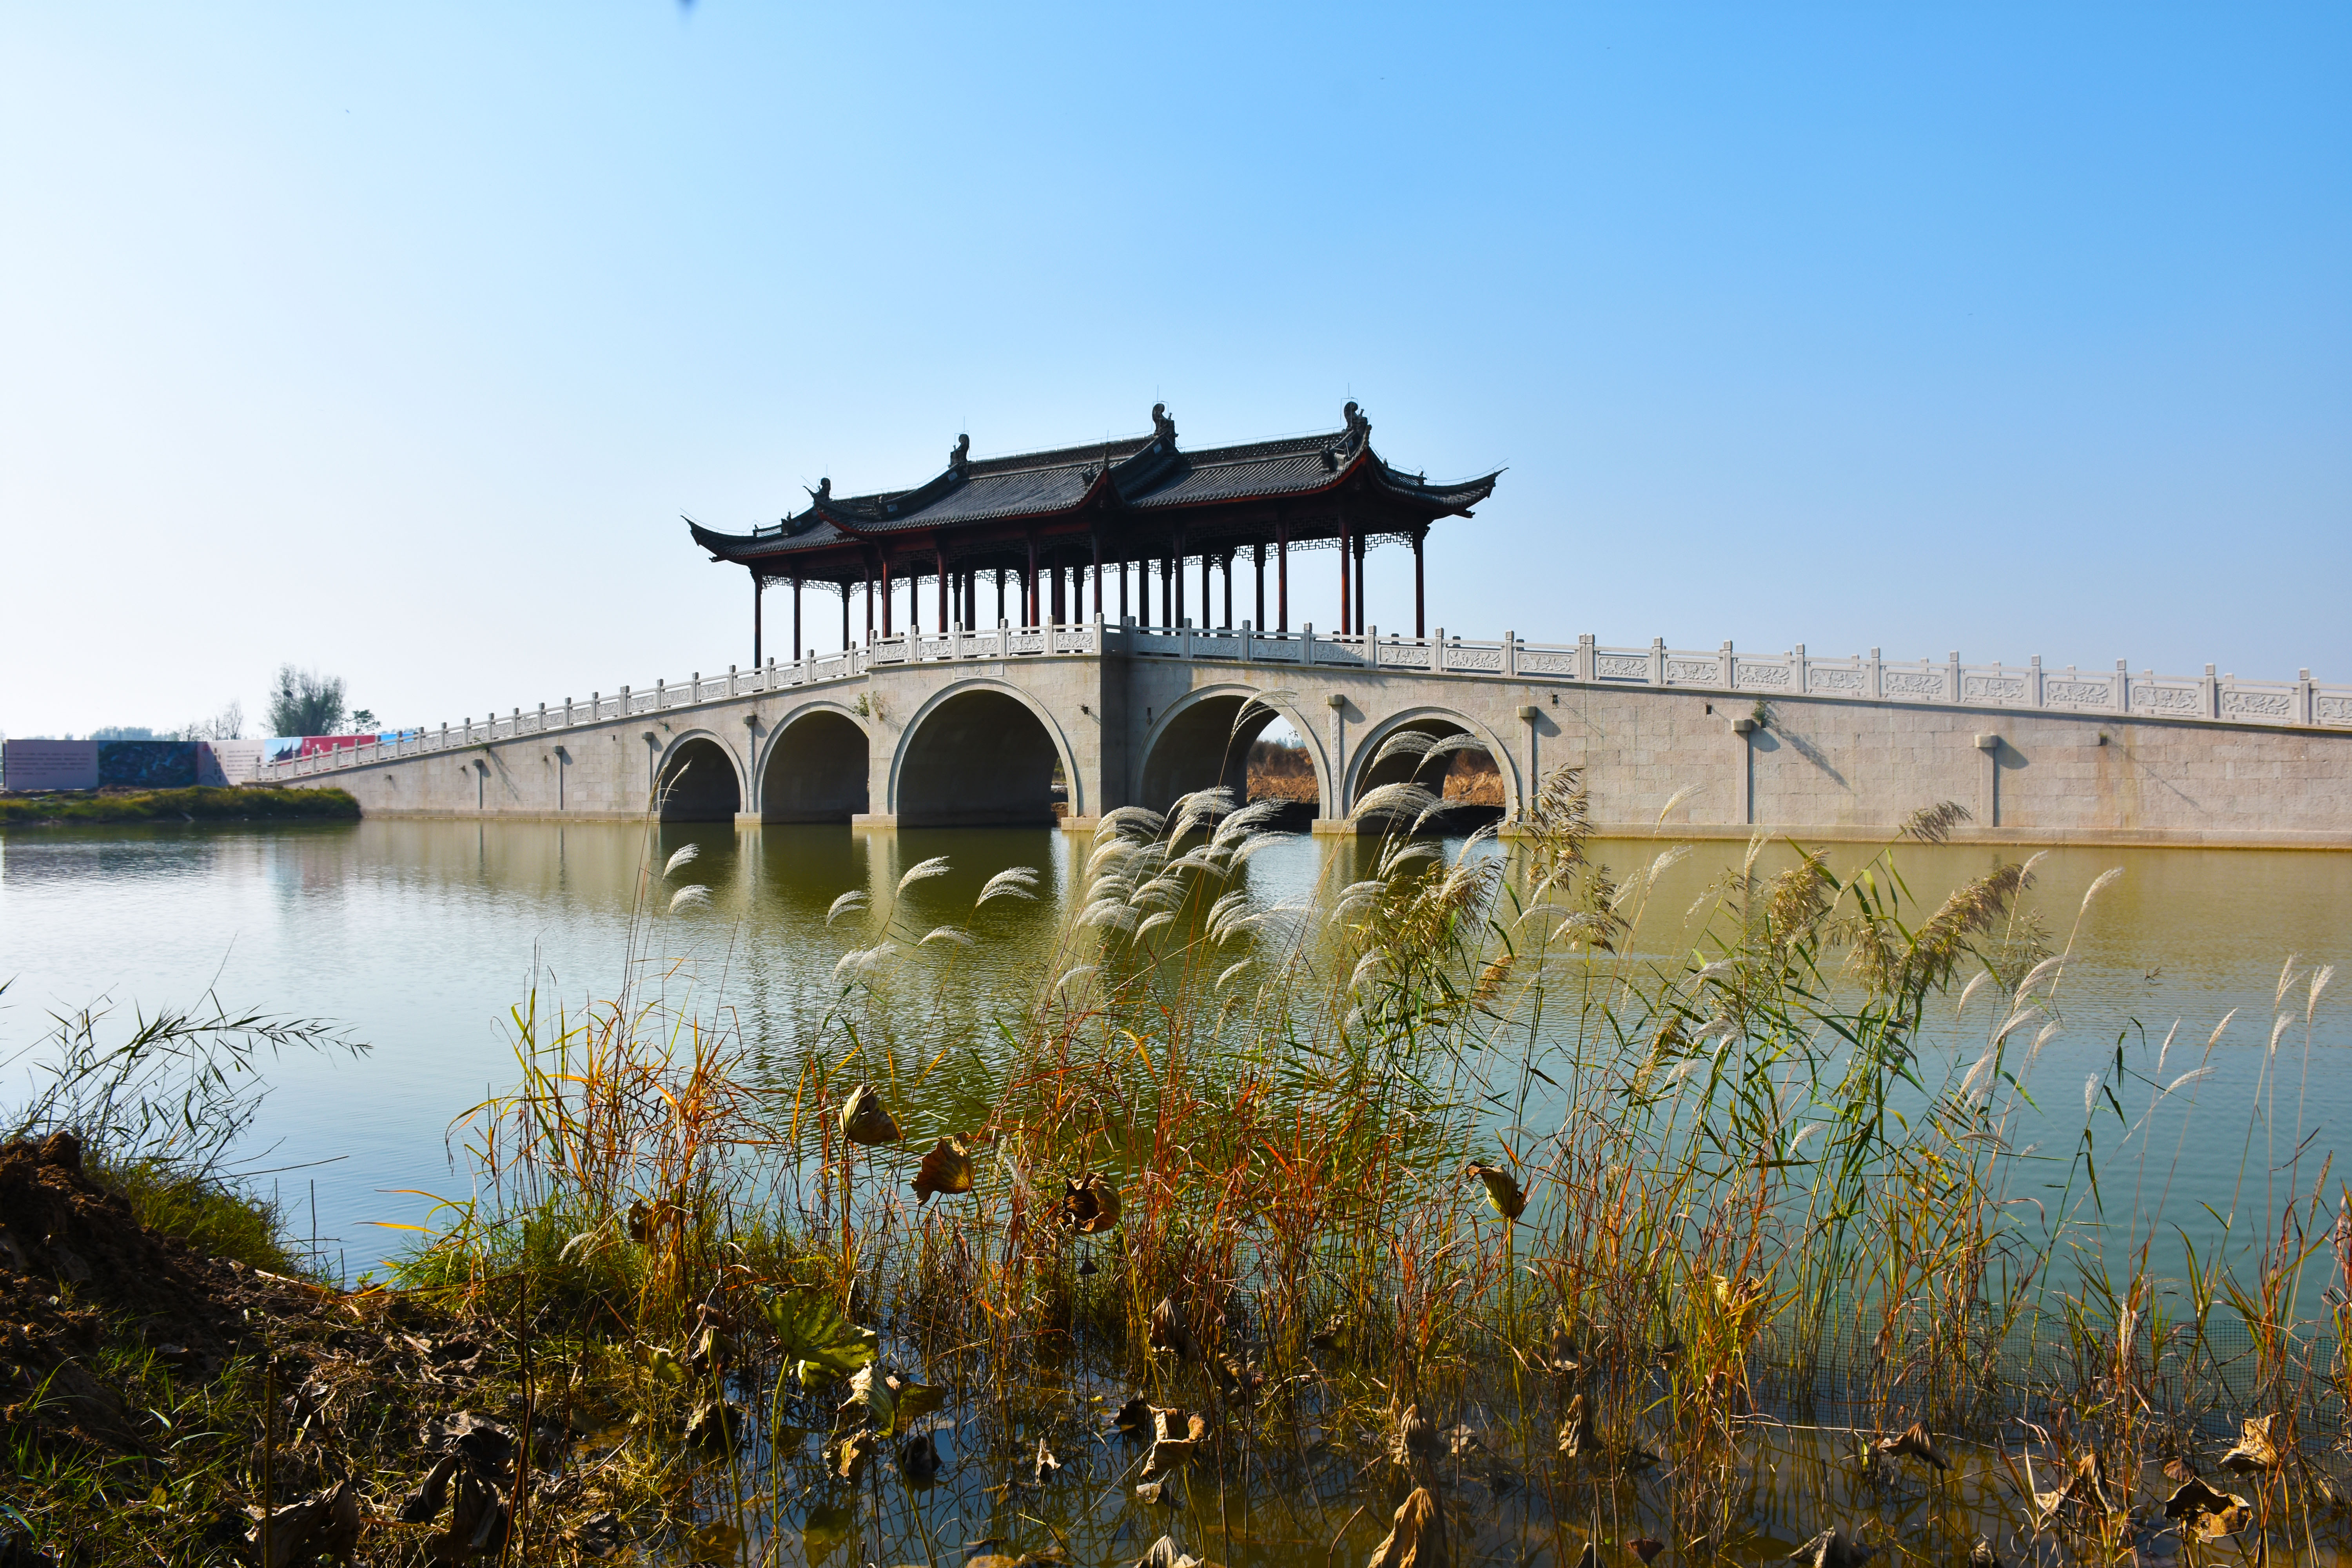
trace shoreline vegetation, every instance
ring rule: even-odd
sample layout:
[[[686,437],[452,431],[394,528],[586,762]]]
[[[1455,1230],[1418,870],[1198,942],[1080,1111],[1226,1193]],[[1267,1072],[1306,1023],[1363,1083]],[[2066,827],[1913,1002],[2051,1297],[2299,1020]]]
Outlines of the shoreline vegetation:
[[[0,827],[9,827],[187,821],[284,821],[358,820],[362,814],[358,800],[341,788],[285,789],[274,786],[194,787],[146,791],[82,791],[0,795]]]
[[[1073,1564],[1612,1568],[1714,1562],[2081,1563],[2337,1555],[2347,1544],[2342,1429],[2352,1194],[2303,1154],[2303,1053],[2332,971],[2284,967],[2240,1201],[2216,1218],[2237,1249],[2160,1277],[2170,1173],[2145,1132],[2189,1108],[2228,1023],[2129,1043],[2082,1089],[2034,1081],[2035,1060],[2064,1025],[2065,971],[2111,871],[2056,925],[2029,903],[2036,861],[2001,862],[1931,907],[1912,900],[1895,842],[1843,872],[1810,853],[1768,876],[1761,836],[1708,896],[1702,940],[1676,953],[1638,941],[1650,894],[1681,848],[1621,875],[1593,862],[1577,776],[1547,778],[1515,847],[1430,838],[1454,795],[1449,742],[1406,733],[1387,743],[1417,780],[1370,792],[1372,874],[1291,905],[1253,905],[1242,877],[1284,806],[1204,791],[1169,812],[1107,814],[1040,969],[975,1032],[959,967],[1003,910],[1039,898],[1038,872],[1003,870],[943,921],[944,858],[909,867],[887,894],[843,893],[832,1001],[792,1039],[745,1038],[724,988],[677,959],[676,917],[709,906],[690,845],[641,867],[633,965],[603,1002],[513,1010],[514,1083],[452,1124],[457,1180],[383,1281],[310,1286],[341,1372],[258,1385],[253,1353],[194,1385],[212,1442],[184,1459],[151,1401],[117,1458],[88,1459],[65,1428],[19,1431],[20,1511],[47,1549],[86,1531],[128,1560],[171,1552],[269,1499],[276,1563],[356,1546],[365,1561]],[[168,1128],[224,1121],[164,1094],[205,1051],[133,1081],[90,1016],[64,1034],[79,1075],[12,1121],[37,1170],[60,1131],[104,1167],[192,1169]],[[1968,815],[1950,804],[1916,814],[1904,837],[1937,843]],[[73,1310],[83,1299],[55,1250],[24,1253]],[[217,1078],[217,1108],[248,1105],[250,1054]],[[213,1145],[194,1169],[215,1190],[238,1190]],[[141,1343],[137,1318],[117,1314],[100,1342]]]

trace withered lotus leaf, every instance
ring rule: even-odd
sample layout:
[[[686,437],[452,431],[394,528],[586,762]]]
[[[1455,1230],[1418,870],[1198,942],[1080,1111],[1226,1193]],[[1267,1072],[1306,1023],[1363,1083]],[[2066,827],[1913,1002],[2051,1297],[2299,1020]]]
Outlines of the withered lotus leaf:
[[[1810,1568],[1860,1568],[1877,1553],[1877,1550],[1844,1535],[1841,1530],[1834,1527],[1824,1531],[1789,1554],[1789,1560],[1808,1564]]]
[[[1588,1540],[1580,1552],[1575,1568],[1600,1568],[1601,1562],[1597,1541]]]
[[[1049,1477],[1062,1468],[1061,1462],[1051,1451],[1045,1438],[1039,1437],[1034,1463],[1033,1477],[1035,1483],[1041,1486],[1045,1484]]]
[[[1393,1518],[1391,1532],[1376,1548],[1368,1568],[1437,1568],[1443,1562],[1443,1553],[1436,1537],[1441,1530],[1436,1501],[1427,1488],[1416,1487],[1399,1507]]]
[[[1971,1548],[1969,1558],[1969,1568],[2000,1568],[2000,1561],[1989,1538],[1979,1535]]]
[[[1391,1459],[1399,1466],[1409,1466],[1415,1458],[1434,1455],[1439,1446],[1439,1439],[1432,1423],[1423,1415],[1416,1403],[1409,1405],[1399,1416],[1391,1441]]]
[[[830,1467],[840,1479],[856,1481],[871,1452],[877,1436],[870,1429],[861,1428],[843,1436],[835,1444],[830,1458]]]
[[[1665,1551],[1665,1542],[1654,1538],[1638,1537],[1626,1543],[1643,1563],[1649,1564]]]
[[[1156,1440],[1196,1441],[1206,1434],[1206,1420],[1202,1415],[1179,1407],[1149,1407],[1150,1433]]]
[[[1066,1190],[1061,1211],[1061,1223],[1079,1235],[1091,1236],[1108,1231],[1117,1224],[1120,1210],[1118,1189],[1099,1173],[1089,1173],[1080,1180],[1065,1178]]]
[[[1207,1568],[1202,1559],[1182,1552],[1171,1538],[1163,1534],[1133,1568]],[[1156,1497],[1145,1500],[1158,1500]]]
[[[1121,1406],[1115,1418],[1116,1427],[1122,1432],[1139,1436],[1147,1435],[1152,1424],[1153,1415],[1152,1408],[1141,1395],[1131,1398]]]
[[[943,1407],[945,1401],[945,1391],[940,1386],[902,1382],[893,1375],[888,1381],[898,1427],[903,1430],[913,1422]]]
[[[936,1477],[942,1464],[931,1431],[922,1430],[907,1438],[901,1447],[898,1458],[901,1467],[909,1477],[919,1481],[927,1481]]]
[[[1474,1162],[1466,1167],[1466,1173],[1477,1177],[1484,1185],[1488,1204],[1502,1217],[1508,1221],[1516,1221],[1527,1207],[1527,1198],[1507,1170]]]
[[[933,1148],[921,1157],[917,1172],[910,1184],[921,1207],[933,1194],[962,1194],[971,1192],[973,1184],[973,1163],[963,1142],[951,1136],[940,1138]]]
[[[1154,1442],[1139,1479],[1147,1481],[1170,1474],[1180,1468],[1195,1456],[1195,1441],[1190,1438],[1160,1437]]]
[[[1881,1439],[1876,1446],[1878,1452],[1884,1455],[1919,1458],[1937,1470],[1948,1470],[1951,1468],[1948,1460],[1937,1447],[1924,1422],[1916,1421],[1901,1434]]]
[[[881,1437],[890,1436],[896,1425],[896,1408],[889,1383],[874,1363],[869,1363],[854,1373],[849,1381],[849,1394],[837,1411],[836,1430],[856,1427],[867,1428]]]
[[[844,1105],[841,1116],[842,1131],[852,1142],[866,1146],[876,1146],[901,1141],[903,1135],[877,1090],[869,1084],[861,1083],[856,1087]]]
[[[2252,1507],[2241,1503],[2221,1510],[2200,1515],[2197,1521],[2196,1531],[2200,1538],[2208,1541],[2219,1540],[2244,1530],[2253,1521]]]
[[[1156,1351],[1172,1351],[1182,1360],[1198,1360],[1200,1350],[1190,1331],[1183,1302],[1179,1293],[1171,1292],[1154,1307],[1150,1315],[1148,1338],[1150,1348]]]
[[[1583,1370],[1585,1357],[1573,1331],[1569,1326],[1563,1324],[1556,1329],[1548,1343],[1535,1352],[1534,1362],[1540,1369],[1563,1376],[1575,1375]]]
[[[2221,1467],[2235,1473],[2276,1469],[2282,1461],[2272,1435],[2274,1415],[2242,1420],[2242,1436],[2238,1444],[2221,1457]]]
[[[1571,1397],[1558,1437],[1558,1450],[1563,1457],[1572,1459],[1598,1456],[1601,1448],[1596,1429],[1583,1393],[1580,1392]]]
[[[2247,1507],[2247,1499],[2222,1492],[2193,1476],[2179,1487],[2165,1502],[2164,1510],[2166,1517],[2173,1521],[2192,1520],[2207,1514],[2224,1512],[2234,1507]]]

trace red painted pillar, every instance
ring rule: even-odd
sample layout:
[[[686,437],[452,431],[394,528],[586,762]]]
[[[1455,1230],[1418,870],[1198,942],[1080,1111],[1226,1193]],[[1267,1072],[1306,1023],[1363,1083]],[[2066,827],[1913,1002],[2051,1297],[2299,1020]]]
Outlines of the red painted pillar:
[[[1365,560],[1366,542],[1362,533],[1359,532],[1354,537],[1354,630],[1360,636],[1367,626],[1365,612]]]

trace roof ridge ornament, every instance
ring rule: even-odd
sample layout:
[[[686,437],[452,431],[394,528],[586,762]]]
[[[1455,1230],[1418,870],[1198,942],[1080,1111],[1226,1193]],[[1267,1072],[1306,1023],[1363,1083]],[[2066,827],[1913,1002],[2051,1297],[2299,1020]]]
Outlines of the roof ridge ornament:
[[[959,478],[967,477],[971,439],[967,432],[959,436],[958,441],[950,457],[949,468]]]
[[[1175,446],[1177,435],[1175,424],[1164,403],[1155,403],[1151,410],[1154,430],[1155,443],[1163,444],[1163,449],[1172,451]]]
[[[829,504],[831,500],[831,481],[829,477],[821,478],[819,485],[815,490],[810,492],[814,500],[822,504]]]
[[[1343,417],[1347,436],[1353,441],[1360,442],[1368,439],[1370,422],[1358,404],[1351,400],[1343,405]]]

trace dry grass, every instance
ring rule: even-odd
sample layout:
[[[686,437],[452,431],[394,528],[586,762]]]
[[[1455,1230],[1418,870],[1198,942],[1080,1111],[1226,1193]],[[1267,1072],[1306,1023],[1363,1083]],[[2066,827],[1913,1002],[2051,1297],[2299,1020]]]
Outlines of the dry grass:
[[[1591,863],[1574,776],[1548,779],[1512,855],[1413,837],[1445,811],[1455,769],[1423,737],[1426,777],[1371,793],[1366,815],[1391,825],[1367,876],[1293,908],[1253,904],[1244,877],[1276,805],[1192,796],[1166,818],[1128,809],[1105,817],[1046,963],[983,1041],[941,1000],[968,934],[915,921],[903,894],[941,867],[917,866],[879,908],[845,894],[835,1005],[798,1039],[745,1042],[716,998],[690,1009],[624,997],[572,1018],[517,1014],[522,1082],[467,1121],[478,1190],[412,1273],[491,1294],[523,1275],[543,1308],[603,1335],[647,1433],[670,1432],[696,1400],[751,1397],[763,1438],[705,1474],[703,1501],[761,1536],[782,1496],[867,1463],[865,1448],[802,1448],[787,1429],[856,1428],[772,1314],[812,1292],[875,1330],[898,1372],[944,1391],[965,1441],[1026,1443],[1045,1388],[1129,1390],[1206,1415],[1190,1484],[1258,1495],[1318,1451],[1391,1454],[1400,1478],[1467,1453],[1427,1413],[1486,1412],[1480,1445],[1539,1504],[1565,1557],[1596,1518],[1646,1518],[1699,1548],[1728,1550],[1753,1532],[1760,1409],[1799,1410],[1826,1392],[1850,1422],[1979,1435],[2005,1466],[2102,1462],[2124,1503],[2040,1518],[2012,1498],[1966,1512],[2091,1557],[2142,1539],[2152,1467],[2203,1419],[2307,1402],[2336,1371],[2311,1365],[2292,1288],[2325,1226],[2315,1184],[2285,1201],[2278,1240],[2247,1268],[2208,1266],[2158,1314],[2145,1261],[2162,1212],[2107,1206],[2094,1126],[2145,1089],[2140,1125],[2185,1089],[2124,1062],[2090,1086],[2073,1152],[2015,1152],[2053,1121],[2030,1089],[2082,919],[2058,942],[2024,908],[2034,863],[1997,866],[1929,909],[1914,909],[1892,846],[1846,873],[1811,855],[1767,877],[1760,837],[1716,893],[1694,951],[1643,951],[1648,900],[1679,849],[1619,878]],[[916,1157],[948,1137],[973,1156],[970,1191],[914,1202]],[[2204,1333],[2217,1309],[2242,1319],[2262,1350],[2253,1384],[2223,1371]],[[2312,1530],[2319,1483],[2279,1476],[2262,1491],[2264,1528]],[[907,1138],[873,1146],[845,1138],[842,1109],[857,1085],[875,1089]],[[1118,1194],[1116,1226],[1081,1226],[1065,1194],[1091,1177]],[[1961,1046],[1940,1022],[1955,1010],[1981,1032]]]

